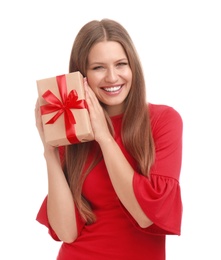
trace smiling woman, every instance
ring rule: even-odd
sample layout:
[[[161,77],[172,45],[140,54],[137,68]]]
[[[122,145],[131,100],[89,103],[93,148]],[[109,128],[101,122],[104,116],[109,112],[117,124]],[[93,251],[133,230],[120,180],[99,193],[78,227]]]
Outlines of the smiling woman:
[[[165,260],[165,245],[166,235],[180,235],[182,212],[182,204],[179,180],[180,176],[182,156],[182,134],[183,126],[181,117],[177,111],[170,106],[152,104],[146,101],[145,84],[141,65],[131,38],[124,27],[114,20],[104,19],[100,21],[94,20],[84,25],[77,35],[72,48],[69,65],[69,72],[80,71],[84,78],[84,85],[91,123],[95,140],[85,143],[74,144],[59,148],[53,147],[45,142],[43,128],[41,122],[38,101],[36,109],[36,124],[43,144],[48,176],[48,193],[37,215],[37,220],[47,227],[52,238],[58,241],[63,241],[57,257],[58,260],[85,259],[108,260],[131,260],[138,259]]]

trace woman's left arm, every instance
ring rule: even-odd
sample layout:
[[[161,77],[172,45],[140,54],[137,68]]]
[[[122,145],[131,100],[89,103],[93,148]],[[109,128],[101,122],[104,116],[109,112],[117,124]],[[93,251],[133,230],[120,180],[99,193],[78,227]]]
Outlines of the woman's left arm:
[[[141,228],[145,228],[149,226],[153,223],[144,212],[140,206],[135,196],[133,188],[133,182],[134,170],[129,163],[122,152],[120,148],[112,136],[108,128],[106,120],[104,114],[103,109],[100,105],[94,93],[87,84],[85,79],[86,100],[88,104],[91,122],[94,134],[96,140],[100,146],[109,176],[116,193],[120,201],[135,220]]]

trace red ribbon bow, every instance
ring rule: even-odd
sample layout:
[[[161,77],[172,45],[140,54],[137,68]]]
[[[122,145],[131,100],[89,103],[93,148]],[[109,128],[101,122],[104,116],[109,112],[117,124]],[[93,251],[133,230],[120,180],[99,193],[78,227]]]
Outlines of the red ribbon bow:
[[[42,115],[51,113],[57,111],[58,111],[50,120],[45,123],[48,124],[53,124],[64,112],[64,116],[66,133],[67,138],[70,143],[76,143],[80,140],[76,137],[75,128],[76,121],[72,112],[71,113],[71,109],[81,109],[88,108],[85,100],[78,100],[78,95],[76,91],[77,90],[71,90],[69,94],[67,94],[67,90],[66,79],[65,75],[61,75],[56,77],[58,87],[61,98],[61,100],[60,100],[49,90],[48,90],[41,96],[49,103],[41,106],[41,113]]]

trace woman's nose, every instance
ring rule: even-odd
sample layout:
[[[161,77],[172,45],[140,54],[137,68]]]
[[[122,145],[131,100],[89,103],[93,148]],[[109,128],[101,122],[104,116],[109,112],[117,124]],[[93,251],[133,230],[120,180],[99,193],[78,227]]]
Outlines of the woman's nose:
[[[115,82],[116,82],[118,78],[118,75],[115,69],[111,68],[112,69],[108,69],[106,73],[106,77],[105,78],[107,82],[112,82],[110,83]]]

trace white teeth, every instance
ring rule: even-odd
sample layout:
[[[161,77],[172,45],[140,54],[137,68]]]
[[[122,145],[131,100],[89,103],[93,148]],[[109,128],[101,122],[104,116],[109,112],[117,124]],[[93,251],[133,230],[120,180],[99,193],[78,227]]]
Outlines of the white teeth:
[[[122,86],[114,86],[116,87],[104,88],[105,91],[112,92],[118,91],[121,87]]]

